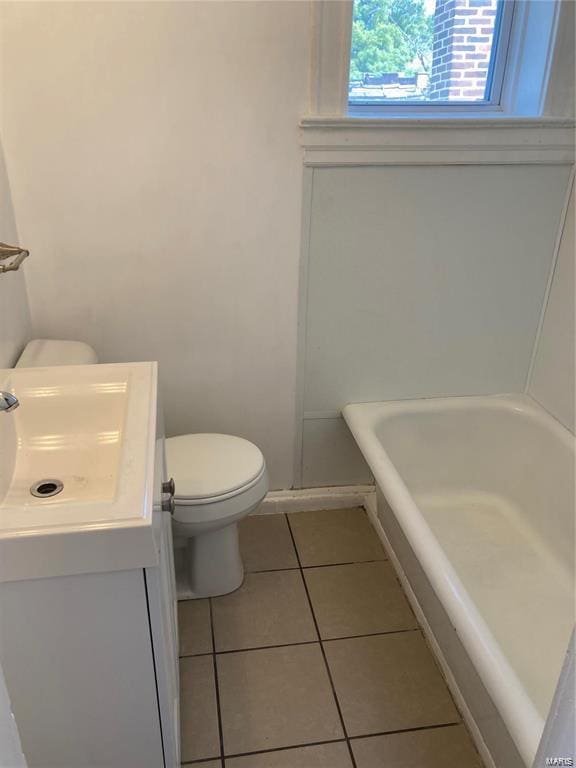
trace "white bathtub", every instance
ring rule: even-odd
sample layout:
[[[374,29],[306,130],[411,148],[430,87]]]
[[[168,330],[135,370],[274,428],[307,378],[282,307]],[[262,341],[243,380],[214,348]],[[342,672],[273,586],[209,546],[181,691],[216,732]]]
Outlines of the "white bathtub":
[[[343,414],[375,477],[385,505],[391,509],[388,528],[401,530],[447,617],[525,764],[532,765],[574,623],[574,445],[572,435],[526,395],[400,401],[347,405]],[[465,699],[466,706],[482,720],[482,705]],[[481,738],[490,743],[490,729],[479,724]],[[492,754],[499,748],[487,743],[496,766],[504,760]],[[386,530],[386,512],[378,507],[378,517]],[[395,553],[403,568],[402,542]],[[452,670],[459,686],[461,671]]]

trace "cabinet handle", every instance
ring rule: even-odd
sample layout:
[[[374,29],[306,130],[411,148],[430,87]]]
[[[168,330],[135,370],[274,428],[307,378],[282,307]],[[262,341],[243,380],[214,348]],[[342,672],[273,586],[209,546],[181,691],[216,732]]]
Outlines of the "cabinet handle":
[[[174,515],[175,509],[175,483],[173,478],[171,478],[167,481],[162,483],[162,494],[168,496],[168,498],[164,498],[161,505],[162,511],[168,511],[172,515]]]
[[[175,483],[173,478],[171,478],[167,481],[162,483],[162,493],[167,494],[171,496],[175,496]]]

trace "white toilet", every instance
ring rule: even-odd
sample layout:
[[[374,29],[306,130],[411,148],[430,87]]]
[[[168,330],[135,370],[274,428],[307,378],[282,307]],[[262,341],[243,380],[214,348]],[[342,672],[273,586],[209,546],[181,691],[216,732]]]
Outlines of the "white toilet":
[[[176,490],[173,528],[176,539],[179,597],[209,597],[228,593],[236,589],[242,584],[244,573],[239,547],[237,523],[256,508],[268,491],[268,479],[264,458],[260,450],[252,443],[242,438],[219,434],[190,434],[166,439],[166,455],[169,474],[174,478]],[[187,549],[181,552],[183,543]]]
[[[219,434],[190,434],[166,439],[166,452],[168,475],[174,478],[176,490],[173,529],[178,550],[179,572],[178,597],[200,598],[225,594],[236,589],[242,584],[244,572],[239,550],[237,523],[256,508],[268,491],[268,482],[265,460],[260,450],[252,443],[242,438]],[[29,342],[15,367],[27,367],[94,364],[98,362],[95,351],[88,345],[81,342],[38,339]]]

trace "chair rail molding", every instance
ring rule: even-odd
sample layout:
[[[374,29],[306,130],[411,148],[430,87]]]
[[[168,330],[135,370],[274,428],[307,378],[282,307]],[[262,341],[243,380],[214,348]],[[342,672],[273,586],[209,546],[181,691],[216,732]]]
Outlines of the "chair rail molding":
[[[458,117],[429,119],[397,118],[385,120],[326,117],[305,117],[300,122],[301,144],[304,150],[304,165],[310,167],[403,165],[502,164],[541,164],[572,165],[575,160],[575,120],[559,118],[462,118]]]

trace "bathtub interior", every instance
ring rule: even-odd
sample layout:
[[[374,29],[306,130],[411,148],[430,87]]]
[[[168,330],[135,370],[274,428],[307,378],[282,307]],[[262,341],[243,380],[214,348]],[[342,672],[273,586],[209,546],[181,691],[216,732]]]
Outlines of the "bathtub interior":
[[[485,399],[476,406],[464,401],[425,401],[381,415],[374,431],[463,584],[543,719],[547,716],[574,621],[574,457],[569,434],[528,399]]]

